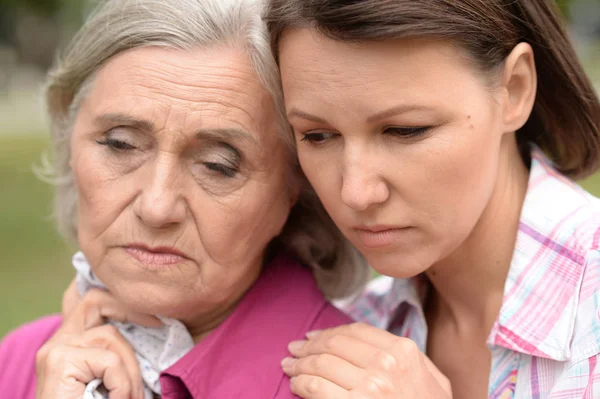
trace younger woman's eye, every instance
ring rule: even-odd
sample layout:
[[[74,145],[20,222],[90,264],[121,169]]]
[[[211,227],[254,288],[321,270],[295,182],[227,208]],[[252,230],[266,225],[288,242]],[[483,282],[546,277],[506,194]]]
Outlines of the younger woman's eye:
[[[95,140],[98,144],[106,146],[114,150],[119,151],[127,151],[135,149],[136,147],[124,141],[111,138],[107,138],[103,140]]]
[[[227,166],[221,163],[213,162],[204,162],[203,165],[208,169],[211,171],[219,173],[226,177],[231,178],[235,177],[238,171],[234,168],[229,166]]]
[[[391,126],[393,127],[388,127],[384,129],[384,133],[393,135],[398,136],[404,138],[415,138],[421,136],[427,132],[431,128],[430,126],[420,127],[399,127]]]
[[[302,137],[301,141],[305,141],[312,144],[316,145],[318,144],[322,144],[331,139],[337,136],[337,134],[335,133],[319,132],[315,132],[313,133],[303,133],[303,137]]]

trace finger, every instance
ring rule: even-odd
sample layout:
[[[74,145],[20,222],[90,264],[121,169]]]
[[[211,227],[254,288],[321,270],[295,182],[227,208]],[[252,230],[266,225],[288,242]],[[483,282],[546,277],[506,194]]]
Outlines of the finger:
[[[299,359],[287,358],[282,361],[282,369],[288,376],[292,377],[304,374],[323,378],[347,390],[353,389],[359,385],[361,381],[365,379],[367,374],[365,370],[354,365],[339,357],[329,354],[323,354],[319,355],[311,355]]]
[[[393,372],[398,366],[398,362],[393,354],[372,345],[360,339],[353,337],[339,334],[327,333],[306,341],[296,341],[289,344],[289,350],[292,355],[298,358],[302,358],[313,355],[328,354],[338,357],[359,368],[387,372]]]
[[[98,348],[82,348],[67,346],[56,346],[49,352],[45,369],[49,375],[43,376],[44,386],[40,388],[40,392],[48,393],[48,398],[63,397],[73,397],[74,392],[83,394],[86,385],[93,380],[98,378],[102,379],[105,386],[109,391],[111,399],[130,399],[132,392],[132,385],[124,365],[118,355],[114,352]]]
[[[84,348],[90,352],[89,356],[95,356],[93,358],[86,356],[86,363],[94,376],[102,379],[104,387],[108,390],[110,399],[129,399],[132,397],[141,397],[140,394],[135,394],[133,389],[134,385],[127,375],[124,364],[117,354],[112,351],[92,348]],[[98,351],[95,353],[92,351]]]
[[[387,331],[362,323],[353,323],[321,331],[314,332],[314,334],[308,333],[307,337],[309,340],[322,338],[332,335],[342,335],[356,338],[375,347],[386,350],[397,344],[397,339],[407,339],[405,338],[399,337]]]
[[[361,323],[356,323],[345,325],[311,334],[307,334],[308,342],[320,342],[320,345],[337,346],[342,345],[335,345],[336,337],[347,337],[355,339],[354,343],[345,345],[357,345],[357,347],[352,349],[352,352],[362,351],[364,357],[377,363],[385,370],[405,364],[415,364],[423,354],[419,349],[415,342],[407,338],[400,337],[381,329]],[[371,351],[372,355],[367,357],[368,351]],[[348,349],[344,348],[344,352],[348,352]],[[351,358],[346,360],[354,362]]]
[[[70,316],[81,300],[79,293],[76,286],[76,277],[71,282],[63,295],[62,306],[62,313],[63,319],[67,319]]]
[[[125,339],[113,325],[104,325],[87,331],[72,343],[73,346],[90,348],[90,347],[108,350],[117,354],[121,360],[133,385],[132,386],[133,393],[138,397],[143,394],[143,388],[141,374],[138,362],[133,349],[126,339]]]
[[[114,296],[105,290],[95,289],[90,289],[84,296],[71,315],[63,324],[63,330],[67,333],[81,334],[85,330],[105,324],[105,319],[109,319],[125,323],[132,323],[145,326],[157,328],[163,326],[162,322],[154,316],[142,314],[130,311],[124,306],[118,302]]]
[[[316,376],[301,374],[291,379],[290,384],[290,388],[293,393],[305,399],[350,399],[350,395],[348,391],[326,379]]]

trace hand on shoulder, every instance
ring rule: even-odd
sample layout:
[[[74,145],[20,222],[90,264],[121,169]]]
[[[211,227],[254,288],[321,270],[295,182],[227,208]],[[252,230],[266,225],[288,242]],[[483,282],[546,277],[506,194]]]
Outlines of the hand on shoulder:
[[[355,323],[308,334],[307,340],[291,342],[289,349],[294,358],[286,358],[282,363],[283,371],[291,377],[291,389],[297,395],[305,399],[418,399],[452,399],[450,382],[418,348],[414,342],[365,324]]]

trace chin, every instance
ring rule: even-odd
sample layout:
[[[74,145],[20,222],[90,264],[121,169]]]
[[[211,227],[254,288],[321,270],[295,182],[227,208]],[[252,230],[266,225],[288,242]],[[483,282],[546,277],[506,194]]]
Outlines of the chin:
[[[116,284],[112,287],[109,287],[110,292],[114,294],[117,299],[131,310],[135,312],[170,317],[169,313],[176,309],[181,300],[182,291],[177,289],[140,282],[128,282],[124,284]]]
[[[366,254],[366,258],[371,267],[379,274],[400,279],[408,279],[420,275],[429,269],[432,263],[429,262],[429,257],[420,256],[414,253],[410,254],[393,252],[394,253],[376,254]]]

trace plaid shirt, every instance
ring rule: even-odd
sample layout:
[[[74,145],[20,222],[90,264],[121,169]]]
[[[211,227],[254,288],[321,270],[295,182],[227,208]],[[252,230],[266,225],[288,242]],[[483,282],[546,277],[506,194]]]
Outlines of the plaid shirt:
[[[505,285],[503,301],[500,312],[487,341],[492,356],[488,395],[489,399],[526,398],[555,399],[578,398],[600,398],[600,201],[555,171],[549,162],[539,150],[534,150],[527,193],[522,212],[514,253]],[[415,341],[424,352],[428,335],[422,304],[429,283],[421,276],[412,279],[396,279],[381,277],[372,281],[363,296],[343,309],[358,321],[362,321]]]

